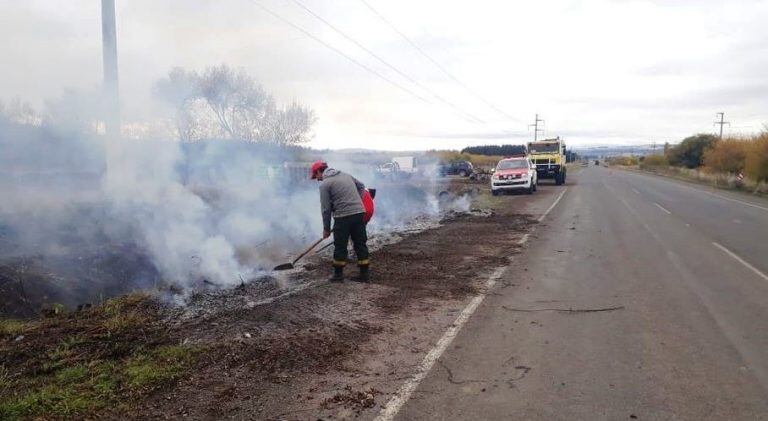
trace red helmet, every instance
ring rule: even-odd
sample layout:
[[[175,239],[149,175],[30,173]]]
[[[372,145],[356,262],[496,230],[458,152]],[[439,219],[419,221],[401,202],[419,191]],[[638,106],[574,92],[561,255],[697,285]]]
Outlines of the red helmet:
[[[310,175],[311,179],[315,179],[317,175],[315,175],[318,170],[323,170],[327,168],[328,167],[327,163],[321,160],[317,160],[319,161],[316,161],[312,164],[311,169]]]

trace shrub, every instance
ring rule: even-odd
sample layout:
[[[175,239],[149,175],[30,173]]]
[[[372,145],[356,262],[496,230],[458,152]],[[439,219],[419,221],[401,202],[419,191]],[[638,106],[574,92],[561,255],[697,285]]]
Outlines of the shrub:
[[[639,159],[633,156],[618,156],[612,157],[606,159],[609,165],[630,166],[638,165]]]
[[[703,161],[705,169],[710,172],[731,173],[737,173],[744,170],[746,159],[751,142],[743,139],[726,139],[715,142],[712,146],[704,152]]]
[[[745,161],[745,175],[750,178],[758,182],[768,181],[768,132],[763,132],[763,133],[754,138],[748,145]]]
[[[652,154],[654,155],[649,155],[644,158],[639,166],[644,169],[652,168],[665,167],[669,166],[669,162],[665,156],[660,154]]]
[[[696,168],[701,166],[703,161],[704,151],[709,148],[718,140],[716,136],[709,134],[699,134],[685,139],[679,144],[669,149],[667,158],[672,165],[684,166],[688,168]]]

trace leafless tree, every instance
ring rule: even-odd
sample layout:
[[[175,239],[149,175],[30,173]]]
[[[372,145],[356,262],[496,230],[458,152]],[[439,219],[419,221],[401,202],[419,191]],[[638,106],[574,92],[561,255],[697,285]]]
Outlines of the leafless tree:
[[[97,133],[99,124],[102,119],[99,114],[104,108],[101,103],[101,97],[97,92],[85,91],[67,90],[61,96],[46,101],[42,118],[42,124],[49,127],[55,127],[60,131],[75,133]]]
[[[252,140],[259,137],[260,122],[266,118],[267,105],[272,101],[270,97],[258,82],[242,70],[237,71],[225,65],[209,67],[202,75],[200,79],[200,93],[213,112],[225,135],[232,139]]]
[[[200,107],[195,103],[200,100],[199,85],[199,75],[195,72],[176,67],[171,70],[167,77],[156,82],[154,88],[155,95],[164,100],[174,108],[176,124],[179,139],[183,141],[190,141],[202,138],[205,134],[200,131],[202,117],[198,116]]]
[[[175,108],[177,129],[181,140],[196,140],[206,138],[222,138],[282,144],[294,144],[308,141],[315,118],[313,112],[308,108],[297,103],[279,109],[274,100],[254,78],[241,69],[236,70],[226,65],[221,65],[208,68],[200,74],[175,67],[167,77],[162,79],[155,84],[155,94],[169,103]]]
[[[282,145],[300,144],[310,140],[311,129],[316,119],[312,110],[295,102],[289,106],[282,109],[275,109],[268,120],[269,124],[268,137],[263,140],[273,142]]]
[[[15,97],[6,104],[0,101],[0,115],[7,120],[18,124],[29,125],[40,125],[42,120],[41,116],[29,103]]]

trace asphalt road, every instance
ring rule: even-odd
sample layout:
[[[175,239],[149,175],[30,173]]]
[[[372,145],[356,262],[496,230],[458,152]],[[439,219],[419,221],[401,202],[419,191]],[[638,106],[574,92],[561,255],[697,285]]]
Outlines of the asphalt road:
[[[486,419],[611,419],[697,419],[740,420],[768,419],[768,277],[768,202],[642,174],[590,167],[569,178],[569,187],[561,202],[535,231],[527,249],[518,256],[397,415],[401,420]],[[543,186],[541,200],[552,201],[554,186]],[[519,198],[509,196],[511,206]]]

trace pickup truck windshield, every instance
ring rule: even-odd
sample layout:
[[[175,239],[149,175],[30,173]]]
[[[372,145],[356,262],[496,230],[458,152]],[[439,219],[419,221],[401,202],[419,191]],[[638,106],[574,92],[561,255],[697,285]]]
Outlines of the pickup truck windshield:
[[[531,143],[529,147],[530,153],[558,153],[559,144],[557,143]]]
[[[527,168],[528,166],[527,161],[523,159],[517,160],[503,160],[499,162],[497,166],[497,170],[516,169]]]

